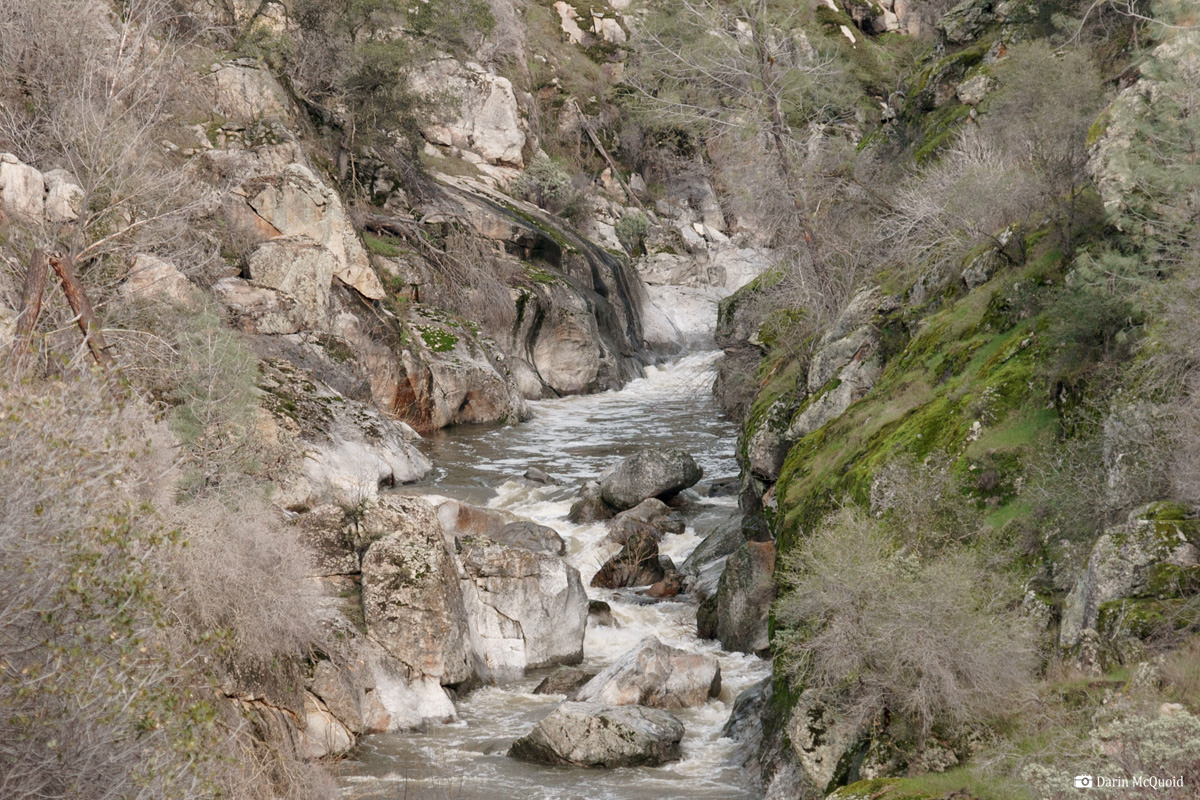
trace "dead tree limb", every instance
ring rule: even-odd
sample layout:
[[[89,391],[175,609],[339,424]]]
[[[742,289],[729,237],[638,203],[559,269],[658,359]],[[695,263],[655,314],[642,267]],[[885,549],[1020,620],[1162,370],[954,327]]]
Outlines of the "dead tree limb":
[[[98,364],[107,369],[113,368],[113,359],[107,351],[108,347],[92,307],[75,273],[73,259],[50,255],[49,262],[63,284],[64,293],[76,317],[90,351]]]
[[[41,248],[34,251],[23,285],[20,310],[16,323],[14,346],[14,357],[19,365],[28,353],[32,344],[33,334],[41,312],[47,277],[47,256]]]
[[[639,209],[645,212],[645,207],[620,175],[619,169],[592,129],[589,122],[573,97],[569,101],[579,119],[581,126],[587,134],[590,140],[599,153],[608,164],[613,176],[628,196]]]

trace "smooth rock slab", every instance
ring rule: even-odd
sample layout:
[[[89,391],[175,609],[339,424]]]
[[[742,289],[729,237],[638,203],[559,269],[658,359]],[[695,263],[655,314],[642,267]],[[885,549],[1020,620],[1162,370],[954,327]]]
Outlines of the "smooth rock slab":
[[[554,765],[593,767],[655,766],[681,758],[681,741],[685,732],[683,724],[669,712],[637,706],[614,707],[596,703],[565,702],[559,706],[527,735],[514,741],[508,756],[522,760]]]

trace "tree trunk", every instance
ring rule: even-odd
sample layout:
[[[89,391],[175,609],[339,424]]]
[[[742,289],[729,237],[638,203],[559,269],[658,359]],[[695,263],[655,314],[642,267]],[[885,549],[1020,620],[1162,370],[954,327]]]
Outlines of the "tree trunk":
[[[75,273],[73,259],[50,256],[49,262],[62,282],[65,294],[76,317],[90,351],[98,364],[107,369],[113,368],[113,360],[107,351],[108,347],[91,305],[83,290]]]
[[[16,325],[14,347],[14,356],[19,366],[28,353],[32,342],[33,333],[40,315],[44,295],[47,273],[47,257],[44,251],[38,247],[34,252],[25,277],[22,293],[20,310]]]

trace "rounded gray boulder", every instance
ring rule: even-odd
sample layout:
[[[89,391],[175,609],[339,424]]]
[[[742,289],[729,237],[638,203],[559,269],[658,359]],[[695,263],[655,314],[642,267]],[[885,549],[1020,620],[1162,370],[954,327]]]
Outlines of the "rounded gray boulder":
[[[704,473],[689,453],[680,449],[670,448],[648,448],[626,458],[604,473],[600,480],[601,496],[606,503],[620,510],[630,509],[650,497],[668,498],[698,483]]]
[[[681,741],[685,732],[683,724],[669,712],[638,706],[608,706],[596,703],[563,702],[528,734],[516,740],[509,750],[509,756],[522,760],[553,765],[597,767],[654,766],[679,759],[681,755]]]

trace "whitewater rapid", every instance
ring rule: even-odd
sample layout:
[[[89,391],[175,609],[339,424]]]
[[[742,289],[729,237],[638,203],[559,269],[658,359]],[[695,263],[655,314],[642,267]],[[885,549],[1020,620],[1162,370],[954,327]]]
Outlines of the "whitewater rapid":
[[[758,796],[746,786],[734,758],[735,744],[720,735],[737,693],[770,674],[769,663],[757,657],[723,652],[717,643],[695,638],[695,604],[686,597],[654,602],[631,590],[588,589],[590,598],[610,603],[616,626],[600,626],[589,620],[584,643],[584,668],[599,671],[650,634],[672,646],[719,657],[722,675],[722,694],[701,707],[674,712],[686,726],[682,760],[661,767],[602,770],[539,766],[510,759],[504,754],[514,739],[525,734],[563,698],[531,693],[549,670],[538,670],[517,682],[477,690],[457,701],[458,722],[431,726],[426,731],[370,736],[339,771],[346,798],[456,798],[460,800],[745,800]],[[585,585],[619,546],[602,541],[607,531],[603,523],[575,525],[565,519],[580,484],[596,477],[609,465],[640,448],[653,445],[679,447],[689,451],[705,471],[685,533],[665,536],[659,550],[680,565],[709,530],[736,510],[736,499],[704,496],[711,480],[736,475],[736,428],[722,418],[709,393],[718,353],[689,355],[671,364],[647,367],[644,375],[617,392],[533,402],[534,418],[520,425],[497,428],[457,428],[429,437],[422,446],[435,465],[430,477],[405,492],[435,494],[515,513],[557,530],[568,543],[567,561],[579,569]],[[519,477],[532,465],[560,480],[558,485],[533,485]]]

